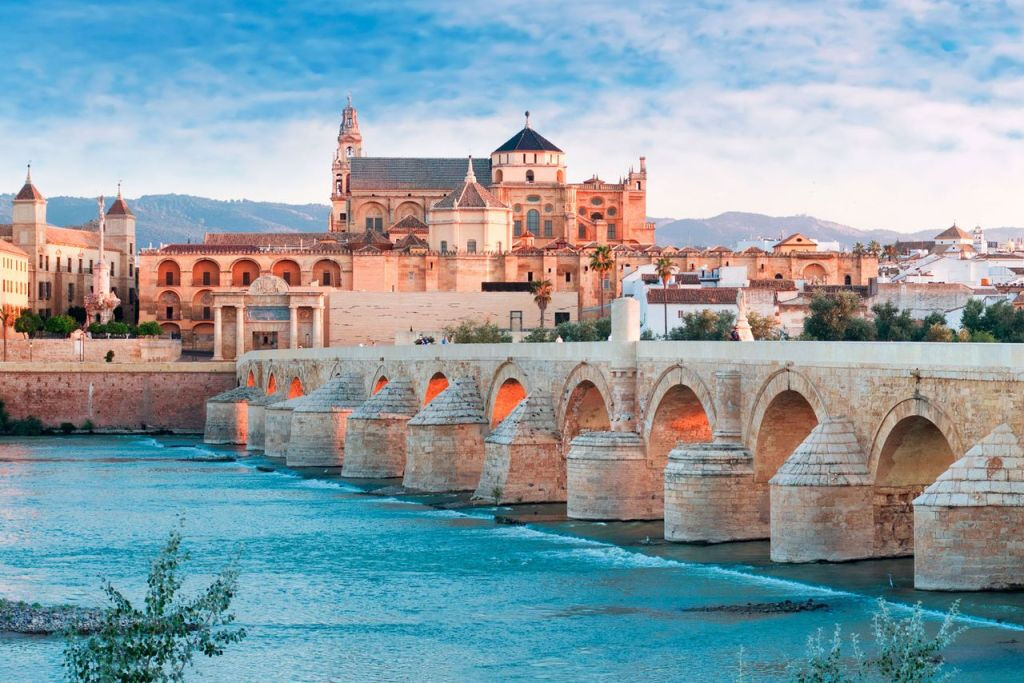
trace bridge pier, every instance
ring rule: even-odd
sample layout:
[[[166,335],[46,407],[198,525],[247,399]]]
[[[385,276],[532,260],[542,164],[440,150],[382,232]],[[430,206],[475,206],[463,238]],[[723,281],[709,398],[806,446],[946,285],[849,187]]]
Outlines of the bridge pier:
[[[344,459],[346,426],[349,415],[367,399],[362,379],[359,375],[351,373],[333,378],[316,390],[305,396],[300,404],[293,408],[286,462],[289,467],[342,467]]]
[[[407,422],[417,413],[418,403],[411,381],[404,379],[393,379],[349,415],[346,427],[346,450],[342,472],[343,476],[357,478],[389,478],[400,477],[404,474],[406,461]]]
[[[661,519],[663,514],[663,504],[661,492],[658,486],[659,473],[649,466],[643,438],[633,432],[592,431],[582,433],[572,440],[567,459],[567,516],[574,519],[619,520]]]
[[[206,402],[206,420],[204,430],[204,443],[213,444],[245,444],[247,440],[248,426],[248,401],[264,395],[263,391],[255,387],[241,386],[212,397]]]
[[[484,452],[483,440],[488,426],[480,394],[474,380],[468,377],[458,377],[407,423],[406,464],[402,485],[407,488],[427,492],[472,491],[478,487],[483,466]]]
[[[1024,526],[1024,451],[1010,427],[1003,423],[959,459],[914,501],[914,538],[915,588],[929,590],[1020,590],[1024,585],[1024,545],[1019,532]]]
[[[698,444],[679,443],[669,454],[664,474],[664,512],[666,540],[682,542],[719,542],[767,538],[769,534],[767,487],[755,483],[753,454],[742,445],[740,416],[741,384],[740,371],[731,368],[714,372],[717,404],[713,442]]]
[[[286,458],[288,444],[290,439],[292,415],[294,409],[304,397],[298,397],[267,406],[265,410],[265,417],[264,454],[269,457]]]
[[[246,449],[250,451],[263,451],[265,443],[265,419],[267,406],[288,400],[287,393],[283,390],[273,394],[260,396],[249,401],[247,408],[247,426]]]
[[[827,418],[815,428],[780,468],[770,481],[771,560],[778,562],[845,561],[873,556],[874,534],[873,496],[872,483],[866,456],[860,447],[851,422],[845,418]]]
[[[550,394],[537,393],[526,396],[484,441],[485,455],[483,470],[474,498],[497,503],[558,502],[566,500],[566,484],[561,453],[561,439],[555,425],[554,410]]]

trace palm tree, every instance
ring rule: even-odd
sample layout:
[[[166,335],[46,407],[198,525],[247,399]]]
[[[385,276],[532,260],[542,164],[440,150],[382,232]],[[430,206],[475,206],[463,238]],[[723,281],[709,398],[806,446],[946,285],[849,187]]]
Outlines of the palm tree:
[[[859,256],[864,255],[865,251],[864,245],[860,242],[856,242],[853,247],[852,252],[854,255]]]
[[[544,329],[545,323],[545,311],[552,298],[553,288],[553,283],[549,280],[535,280],[530,283],[530,288],[531,292],[534,296],[534,300],[538,307],[540,312],[540,327]]]
[[[601,317],[604,318],[604,284],[605,274],[613,267],[613,263],[611,249],[608,245],[601,245],[596,247],[591,257],[590,267],[599,274],[599,289]]]
[[[881,253],[882,249],[881,244],[877,241],[873,240],[869,242],[867,249],[868,253],[876,257]]]
[[[668,257],[660,257],[655,264],[655,271],[661,281],[664,294],[663,308],[664,318],[664,334],[667,339],[668,331],[667,314],[668,308],[667,287],[668,281],[676,268]]]
[[[897,260],[898,252],[897,248],[895,244],[889,244],[884,247],[884,253],[888,260],[893,261]]]

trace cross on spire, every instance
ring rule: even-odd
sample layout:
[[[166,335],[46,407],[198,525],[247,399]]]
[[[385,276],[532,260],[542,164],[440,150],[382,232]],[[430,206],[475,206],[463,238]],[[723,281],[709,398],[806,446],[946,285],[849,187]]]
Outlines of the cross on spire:
[[[476,183],[476,178],[474,172],[472,161],[472,155],[468,155],[468,161],[467,174],[464,182],[471,183]]]

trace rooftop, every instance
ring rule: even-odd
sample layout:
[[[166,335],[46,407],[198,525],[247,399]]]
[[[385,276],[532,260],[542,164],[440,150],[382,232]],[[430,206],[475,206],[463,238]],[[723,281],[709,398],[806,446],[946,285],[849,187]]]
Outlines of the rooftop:
[[[351,161],[351,191],[368,190],[449,190],[460,185],[466,174],[466,158],[398,158],[376,157],[353,157]],[[474,174],[486,184],[490,183],[491,173],[490,159],[473,159]]]
[[[652,288],[647,291],[647,300],[649,304],[736,304],[737,300],[738,288],[732,287],[710,287],[708,288]]]

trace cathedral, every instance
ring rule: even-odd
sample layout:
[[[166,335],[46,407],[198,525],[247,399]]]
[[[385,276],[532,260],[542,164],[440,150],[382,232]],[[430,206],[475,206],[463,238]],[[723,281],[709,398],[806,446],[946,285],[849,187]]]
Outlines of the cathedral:
[[[500,252],[512,249],[513,241],[530,234],[539,247],[553,242],[651,245],[654,241],[654,225],[646,219],[646,158],[639,158],[639,170],[632,169],[616,183],[607,183],[595,176],[581,183],[566,182],[566,153],[531,127],[528,111],[524,127],[485,158],[470,159],[468,171],[465,158],[406,158],[365,156],[357,112],[350,100],[344,109],[332,169],[332,210],[328,225],[330,232],[353,233],[371,229],[384,234],[407,218],[405,225],[416,226],[425,234],[433,234],[433,226],[460,224],[460,220],[450,215],[451,202],[439,204],[464,179],[470,179],[486,190],[490,209],[503,209],[505,213],[488,216],[488,222],[508,222],[512,235],[489,240],[486,246],[464,234],[457,240],[429,238],[431,248],[440,251],[443,241],[449,250],[467,252],[474,241],[477,249]],[[446,236],[454,236],[449,227]]]

